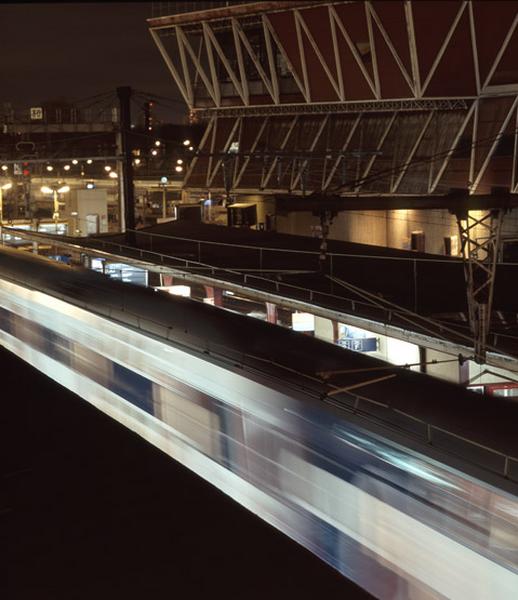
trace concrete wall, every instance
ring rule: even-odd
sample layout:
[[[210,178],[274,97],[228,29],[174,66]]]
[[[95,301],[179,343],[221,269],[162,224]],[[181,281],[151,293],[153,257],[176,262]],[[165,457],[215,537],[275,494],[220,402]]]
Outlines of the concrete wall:
[[[74,211],[78,213],[76,218],[75,229],[79,229],[82,235],[86,235],[87,231],[87,215],[97,214],[99,217],[99,232],[108,232],[108,194],[106,189],[96,189],[91,190],[83,189],[78,190],[72,195],[71,202],[71,212]]]
[[[426,356],[427,362],[434,360],[441,361],[448,360],[452,360],[453,362],[442,363],[433,365],[434,364],[427,364],[426,368],[427,374],[455,383],[459,383],[459,364],[456,356],[443,353],[430,349],[426,349]]]
[[[330,228],[329,239],[392,247],[399,249],[410,249],[412,232],[423,231],[425,236],[425,252],[445,255],[444,237],[456,236],[460,252],[460,242],[456,218],[446,210],[395,210],[391,211],[343,211],[336,216]],[[308,236],[314,235],[314,228],[320,226],[320,219],[309,212],[299,212],[277,217],[277,232]],[[504,219],[503,235],[518,237],[518,210],[506,215]],[[480,226],[475,233],[479,237],[484,237],[486,233]],[[480,210],[474,213],[480,215]]]

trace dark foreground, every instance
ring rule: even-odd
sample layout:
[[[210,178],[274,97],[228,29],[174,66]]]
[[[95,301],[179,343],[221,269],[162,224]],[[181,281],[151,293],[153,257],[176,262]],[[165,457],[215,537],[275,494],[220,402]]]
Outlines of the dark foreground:
[[[0,591],[5,600],[160,598],[371,598],[298,545],[232,501],[173,460],[86,403],[0,348],[1,381],[0,460],[0,532],[1,546],[7,548],[7,593]]]

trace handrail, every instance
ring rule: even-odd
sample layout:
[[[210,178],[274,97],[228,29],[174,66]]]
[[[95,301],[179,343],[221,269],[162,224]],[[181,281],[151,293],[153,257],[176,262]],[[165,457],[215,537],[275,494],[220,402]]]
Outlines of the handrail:
[[[149,255],[159,257],[160,263],[164,265],[164,258],[181,263],[185,269],[203,267],[214,275],[218,272],[239,277],[246,286],[251,279],[256,280],[269,286],[274,285],[276,292],[280,293],[280,287],[305,293],[308,302],[313,303],[316,295],[338,301],[350,303],[352,312],[356,312],[356,306],[378,309],[386,316],[386,320],[391,321],[394,316],[409,322],[416,327],[430,335],[434,335],[440,339],[448,339],[441,333],[445,330],[462,340],[472,342],[470,337],[420,315],[396,305],[389,308],[381,306],[378,297],[375,302],[368,302],[336,295],[328,292],[313,290],[289,283],[281,282],[223,267],[219,267],[209,264],[131,246],[98,238],[90,238],[88,246],[78,246],[84,248],[88,247],[96,250],[94,245],[99,244],[104,248],[110,246],[118,248],[121,253],[123,249],[136,254],[143,260],[145,255]],[[34,232],[3,226],[2,229],[14,232],[23,237],[39,236],[66,245],[70,244],[53,235],[41,232]],[[433,332],[426,326],[415,322],[406,315],[412,314],[413,319],[421,320],[439,330]],[[496,352],[500,351],[491,347]],[[361,295],[354,291],[355,295]]]
[[[286,248],[268,247],[266,246],[224,242],[191,238],[146,232],[142,230],[127,229],[127,230],[143,236],[155,237],[188,242],[227,247],[263,251],[319,256],[321,251],[315,250],[302,250],[290,248]],[[367,255],[351,253],[344,253],[327,251],[325,255],[335,257],[371,259],[382,260],[392,260],[406,262],[440,263],[457,264],[461,257],[443,258],[402,257],[373,255]],[[500,264],[518,265],[518,263],[497,263]],[[339,242],[339,240],[328,240],[335,241]]]

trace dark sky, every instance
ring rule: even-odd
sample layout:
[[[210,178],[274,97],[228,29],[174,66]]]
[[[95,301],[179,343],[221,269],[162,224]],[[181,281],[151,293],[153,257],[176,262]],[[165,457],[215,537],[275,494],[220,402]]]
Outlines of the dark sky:
[[[148,31],[146,19],[151,17],[151,3],[140,2],[130,3],[28,3],[4,4],[0,6],[0,21],[2,28],[0,39],[0,70],[2,81],[0,88],[0,102],[12,102],[15,107],[37,106],[39,102],[59,98],[74,100],[113,90],[118,86],[129,85],[138,90],[180,99],[173,80]],[[168,109],[167,120],[178,120],[187,112],[180,103],[176,109]]]

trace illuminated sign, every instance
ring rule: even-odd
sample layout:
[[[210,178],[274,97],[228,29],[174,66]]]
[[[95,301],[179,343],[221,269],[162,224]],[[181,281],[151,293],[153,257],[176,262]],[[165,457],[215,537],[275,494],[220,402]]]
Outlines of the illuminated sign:
[[[41,107],[31,107],[30,110],[30,116],[31,120],[42,120],[43,118],[43,108]]]

